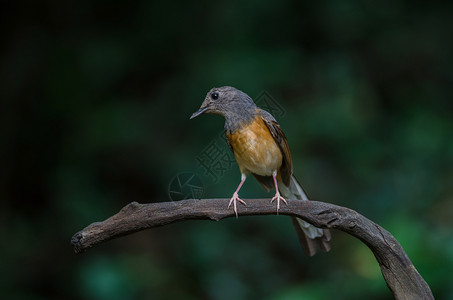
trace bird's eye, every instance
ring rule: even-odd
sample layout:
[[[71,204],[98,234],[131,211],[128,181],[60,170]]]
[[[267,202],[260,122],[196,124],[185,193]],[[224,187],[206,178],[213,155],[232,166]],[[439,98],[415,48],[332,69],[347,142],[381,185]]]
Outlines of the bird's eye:
[[[211,95],[211,99],[216,100],[218,99],[219,95],[217,92],[213,92]]]

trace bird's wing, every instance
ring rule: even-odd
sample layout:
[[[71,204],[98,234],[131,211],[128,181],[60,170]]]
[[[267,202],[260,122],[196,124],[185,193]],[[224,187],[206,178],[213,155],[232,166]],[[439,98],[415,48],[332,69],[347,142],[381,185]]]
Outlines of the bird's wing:
[[[289,187],[291,176],[293,172],[292,165],[292,161],[289,146],[286,137],[275,118],[269,113],[263,110],[260,110],[261,115],[262,119],[269,130],[272,136],[279,147],[281,151],[282,155],[282,165],[279,170],[282,178],[283,183]]]

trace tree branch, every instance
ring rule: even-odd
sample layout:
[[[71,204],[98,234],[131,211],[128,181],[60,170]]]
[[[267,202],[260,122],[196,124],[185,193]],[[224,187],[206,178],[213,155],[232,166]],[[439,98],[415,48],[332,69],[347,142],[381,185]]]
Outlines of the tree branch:
[[[388,231],[351,209],[317,201],[288,201],[288,206],[283,205],[278,213],[282,215],[296,216],[320,228],[331,228],[343,231],[359,239],[367,245],[376,257],[387,285],[396,299],[435,299],[429,287],[417,271],[399,243]],[[96,245],[111,239],[146,229],[186,220],[204,220],[208,219],[216,221],[234,216],[233,210],[227,208],[228,199],[209,199],[195,200],[191,199],[181,201],[144,204],[133,202],[127,205],[115,215],[102,222],[93,223],[73,236],[71,242],[75,252],[80,253]],[[272,215],[276,213],[275,206],[269,203],[268,199],[247,199],[247,206],[239,206],[239,216],[262,215]]]

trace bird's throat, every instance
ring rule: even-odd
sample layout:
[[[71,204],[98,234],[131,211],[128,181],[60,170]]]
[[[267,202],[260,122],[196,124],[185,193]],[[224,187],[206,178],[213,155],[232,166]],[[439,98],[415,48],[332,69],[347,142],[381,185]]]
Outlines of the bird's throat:
[[[225,132],[230,133],[232,133],[245,126],[249,124],[254,120],[255,116],[255,112],[245,109],[244,110],[240,110],[229,112],[228,113],[224,115],[225,121]]]

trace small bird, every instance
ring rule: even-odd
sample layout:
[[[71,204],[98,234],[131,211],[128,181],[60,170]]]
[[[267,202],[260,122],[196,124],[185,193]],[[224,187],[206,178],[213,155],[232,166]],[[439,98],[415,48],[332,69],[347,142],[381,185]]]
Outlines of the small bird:
[[[217,114],[225,117],[225,134],[227,143],[234,155],[239,167],[241,175],[241,181],[230,201],[228,207],[232,205],[237,218],[237,202],[247,205],[245,201],[239,198],[238,194],[248,175],[252,174],[267,192],[275,187],[275,196],[270,200],[276,202],[278,215],[281,202],[287,204],[287,200],[296,200],[309,201],[308,197],[293,174],[292,161],[287,139],[279,125],[273,116],[265,110],[260,109],[248,95],[233,87],[226,86],[211,89],[207,94],[199,110],[190,117],[190,120],[204,113]],[[330,230],[318,228],[300,219],[293,217],[293,221],[301,244],[307,255],[312,256],[317,252],[318,247],[325,252],[330,250]]]

